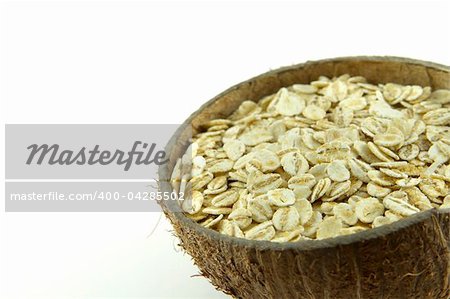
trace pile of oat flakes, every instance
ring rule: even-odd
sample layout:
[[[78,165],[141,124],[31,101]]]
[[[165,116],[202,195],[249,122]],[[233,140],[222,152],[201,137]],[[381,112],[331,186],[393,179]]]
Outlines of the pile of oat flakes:
[[[309,84],[294,84],[262,99],[257,103],[245,100],[228,119],[214,119],[205,126],[206,131],[194,136],[191,145],[182,159],[177,160],[172,177],[173,189],[186,195],[180,204],[186,215],[201,225],[231,236],[257,240],[269,240],[277,242],[292,242],[304,239],[323,239],[357,232],[391,223],[418,212],[433,208],[450,208],[450,90],[433,90],[429,87],[399,85],[392,83],[375,85],[367,83],[366,78],[345,75],[331,79],[323,76]]]

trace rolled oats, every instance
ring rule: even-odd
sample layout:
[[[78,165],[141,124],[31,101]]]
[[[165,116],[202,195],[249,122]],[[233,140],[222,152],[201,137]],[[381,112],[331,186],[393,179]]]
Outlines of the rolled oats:
[[[414,178],[408,177],[402,179],[396,180],[396,184],[397,186],[405,188],[406,187],[412,187],[417,185],[421,182],[421,178]]]
[[[284,188],[279,188],[281,189],[276,189],[268,191],[267,195],[269,203],[275,206],[280,207],[284,207],[293,205],[296,201],[294,192],[292,190]]]
[[[212,217],[208,218],[199,224],[207,228],[211,228],[218,224],[223,218],[224,216],[224,214],[219,214],[217,217],[213,218]]]
[[[303,111],[303,116],[307,118],[308,119],[315,120],[319,120],[324,118],[326,114],[326,111],[322,109],[322,108],[312,104],[313,105],[308,105]]]
[[[380,171],[376,170],[372,170],[367,173],[369,178],[371,179],[371,181],[378,185],[386,187],[393,186],[395,183],[393,178],[387,175]]]
[[[341,235],[347,235],[356,233],[361,232],[367,230],[367,228],[362,226],[356,225],[358,226],[347,227],[343,227],[340,232]]]
[[[218,223],[217,228],[217,229],[220,233],[231,236],[242,238],[244,237],[244,235],[242,231],[238,225],[235,222],[227,220],[222,220]]]
[[[450,208],[450,90],[433,90],[429,87],[391,83],[377,85],[368,83],[364,77],[343,75],[335,78],[320,77],[309,84],[295,84],[281,89],[276,93],[265,97],[258,102],[245,101],[226,119],[212,119],[202,126],[205,131],[194,135],[191,144],[182,158],[176,161],[170,181],[176,193],[186,198],[179,205],[190,219],[229,236],[258,240],[271,240],[275,242],[294,242],[307,239],[321,239],[350,234],[392,223],[418,212],[434,208]]]
[[[281,164],[285,172],[286,172],[292,176],[305,173],[309,170],[309,166],[308,162],[304,156],[300,154],[298,150],[284,154],[282,158],[281,159]]]
[[[341,220],[335,217],[330,217],[328,218],[323,220],[319,225],[316,234],[317,239],[322,239],[335,237],[340,235],[341,231],[343,227],[342,222]]]
[[[294,92],[305,94],[313,94],[317,92],[318,90],[318,88],[314,86],[307,84],[295,84],[291,86]]]
[[[385,212],[385,216],[391,220],[393,222],[403,219],[404,217],[390,210],[386,210]]]
[[[248,209],[251,213],[252,214],[252,218],[255,222],[259,222],[259,223],[267,221],[271,219],[273,215],[273,211],[268,200],[266,195],[261,195],[257,197],[250,200],[249,199],[248,205]]]
[[[192,168],[191,172],[192,176],[196,176],[200,175],[203,171],[206,165],[206,161],[204,157],[200,156],[195,156],[192,160]]]
[[[384,187],[380,186],[373,182],[369,182],[367,185],[367,193],[373,197],[382,198],[388,195],[391,191],[391,189],[389,188]]]
[[[280,114],[286,116],[290,116],[297,115],[301,113],[305,107],[305,100],[299,96],[294,93],[290,92],[285,88],[281,88],[275,97],[274,101],[276,102],[275,106],[275,110]]]
[[[209,215],[202,212],[198,212],[200,213],[192,214],[194,215],[188,214],[187,213],[187,217],[194,221],[199,222],[204,219],[208,218]],[[221,215],[222,217],[223,219],[223,215]]]
[[[322,197],[330,190],[331,184],[331,180],[328,178],[323,178],[325,179],[320,179],[312,191],[311,197],[310,199],[311,203],[315,202],[317,200]]]
[[[216,215],[225,214],[223,215],[229,214],[233,211],[232,210],[231,208],[223,207],[219,207],[211,206],[209,207],[203,208],[202,212],[207,214]]]
[[[215,196],[212,200],[212,204],[217,207],[227,207],[232,205],[238,200],[239,196],[239,195],[238,191],[234,190],[230,190]]]
[[[400,148],[398,154],[401,159],[406,161],[410,161],[416,158],[418,155],[420,151],[419,147],[415,144],[409,144]]]
[[[365,183],[369,183],[370,179],[367,174],[368,171],[373,170],[373,169],[370,165],[363,161],[353,158],[348,160],[348,165],[350,169],[352,175],[360,180]]]
[[[263,149],[258,151],[254,152],[254,159],[260,162],[261,164],[261,171],[264,172],[268,172],[276,170],[280,165],[280,161],[276,153],[266,149]]]
[[[253,227],[246,231],[245,232],[245,238],[253,240],[270,240],[274,237],[276,233],[275,229],[271,220],[264,222],[257,225]]]
[[[228,158],[234,161],[238,160],[245,152],[245,146],[243,142],[239,140],[233,140],[233,139],[224,143],[223,148]]]
[[[389,177],[399,179],[404,179],[408,178],[408,175],[400,171],[395,169],[383,168],[379,168],[379,171],[388,176]]]
[[[311,217],[308,222],[305,223],[303,227],[304,227],[304,231],[302,233],[304,236],[312,238],[314,237],[320,224],[322,221],[322,213],[316,210],[314,210]]]
[[[333,213],[336,218],[340,219],[344,224],[349,225],[349,226],[354,225],[358,222],[358,218],[353,208],[350,204],[344,203],[338,203],[337,205],[333,207]]]
[[[341,182],[346,181],[350,179],[350,173],[346,167],[346,163],[342,160],[335,160],[330,163],[327,168],[327,173],[330,179],[336,182]]]
[[[327,193],[328,197],[322,198],[322,201],[332,201],[340,197],[349,191],[351,187],[351,182],[352,181],[349,180],[342,182],[334,182],[331,186]]]
[[[393,222],[392,219],[385,216],[378,216],[373,220],[372,225],[373,228],[388,224],[392,223]]]
[[[213,162],[215,163],[208,167],[208,171],[214,174],[215,173],[221,173],[229,171],[233,168],[234,163],[232,160],[228,159],[220,159],[222,160],[215,161]]]
[[[262,174],[257,177],[251,187],[252,192],[256,194],[262,194],[279,187],[283,182],[280,175],[278,174]]]
[[[190,198],[185,198],[182,203],[182,207],[183,211],[192,215],[197,213],[201,210],[204,200],[204,198],[201,192],[197,191],[192,191],[191,194]]]
[[[379,202],[379,200],[375,198],[367,198],[362,200],[357,203],[355,209],[356,215],[361,222],[366,223],[372,223],[376,217],[381,216],[383,215],[385,208],[383,204]]]
[[[351,109],[355,111],[359,111],[364,109],[367,105],[367,101],[364,97],[360,96],[356,96],[354,97],[350,97],[343,100],[339,103],[339,106],[345,107]]]
[[[313,209],[311,203],[307,200],[303,198],[299,199],[297,199],[294,204],[295,209],[296,208],[299,215],[299,220],[301,225],[304,225],[309,222],[311,218],[313,215]]]
[[[296,208],[291,206],[292,207],[282,207],[276,210],[274,214],[272,219],[274,227],[278,230],[281,231],[289,231],[295,229],[299,224],[300,216]]]
[[[327,177],[326,168],[327,170],[328,164],[329,163],[319,163],[319,164],[312,166],[308,172],[308,174],[314,175],[315,179],[319,180]]]
[[[404,142],[403,136],[398,134],[386,133],[382,134],[379,134],[375,135],[373,139],[375,144],[381,146],[388,147],[392,147],[400,145]]]
[[[243,142],[245,145],[250,146],[254,146],[259,144],[265,142],[271,141],[273,137],[271,133],[267,129],[263,128],[256,128],[252,130],[242,134],[239,138],[239,140]]]
[[[333,202],[324,202],[320,204],[320,209],[319,207],[320,212],[326,215],[334,215],[334,207],[339,203]]]
[[[303,186],[311,188],[315,186],[317,181],[316,180],[315,176],[311,174],[303,174],[295,176],[294,176],[289,179],[288,184],[289,188],[294,189],[292,188]]]
[[[375,157],[384,162],[389,162],[393,161],[393,158],[399,159],[397,155],[393,152],[387,148],[380,145],[376,145],[376,144],[372,142],[368,142],[367,145],[368,148]]]
[[[248,210],[245,208],[234,208],[232,212],[228,215],[228,219],[233,221],[242,229],[244,229],[248,227],[252,222],[252,213]]]
[[[385,207],[393,212],[402,216],[409,216],[420,211],[419,209],[408,203],[408,197],[406,193],[402,191],[395,191],[387,196],[383,199],[383,203]]]
[[[275,236],[270,240],[273,242],[287,242],[295,239],[299,237],[303,231],[303,229],[300,225],[299,228],[289,231],[280,231],[276,232]]]
[[[207,184],[207,189],[203,192],[206,194],[216,194],[221,193],[227,189],[228,188],[227,183],[227,176],[223,175],[222,176],[218,176],[216,177]]]
[[[419,188],[413,186],[413,187],[409,188],[405,188],[404,191],[407,195],[408,201],[410,203],[422,211],[427,210],[432,208],[431,202],[425,194],[421,192]]]

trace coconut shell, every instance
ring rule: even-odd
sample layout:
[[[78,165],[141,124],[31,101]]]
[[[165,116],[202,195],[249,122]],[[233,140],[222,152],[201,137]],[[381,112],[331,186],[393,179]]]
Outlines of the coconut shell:
[[[354,234],[323,240],[305,240],[293,243],[276,243],[264,241],[254,241],[227,236],[201,226],[177,211],[175,201],[163,201],[161,205],[165,214],[171,222],[183,248],[191,256],[203,275],[220,290],[237,298],[450,298],[450,209],[432,210],[421,212],[394,223]],[[308,83],[323,75],[331,77],[347,74],[364,76],[370,83],[385,83],[390,82],[450,89],[450,67],[434,63],[394,57],[349,57],[308,62],[268,72],[232,87],[209,101],[189,117],[174,135],[165,150],[169,157],[169,163],[162,165],[159,170],[160,188],[162,192],[172,192],[169,180],[175,161],[185,152],[190,135],[200,131],[203,124],[212,119],[227,117],[245,100],[257,101],[281,88],[297,83]]]

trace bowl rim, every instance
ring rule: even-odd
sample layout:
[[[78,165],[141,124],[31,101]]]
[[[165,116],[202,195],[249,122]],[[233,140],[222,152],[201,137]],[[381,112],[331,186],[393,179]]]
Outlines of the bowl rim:
[[[262,250],[275,250],[279,251],[288,250],[304,250],[325,249],[367,241],[387,236],[411,226],[427,220],[431,217],[435,219],[441,215],[450,218],[450,208],[444,209],[431,209],[422,211],[395,222],[375,228],[371,228],[360,232],[324,239],[301,240],[294,242],[279,242],[256,240],[252,240],[230,236],[218,232],[212,229],[206,228],[189,218],[183,212],[172,210],[172,205],[176,204],[175,201],[170,200],[168,201],[158,201],[165,212],[169,213],[175,217],[181,226],[184,226],[197,233],[215,241],[227,243],[237,246]],[[191,125],[192,120],[196,117],[198,113],[232,91],[252,82],[266,76],[278,75],[295,69],[304,68],[314,64],[333,63],[349,61],[374,62],[383,62],[390,61],[415,65],[419,65],[428,68],[432,68],[450,74],[450,67],[445,65],[427,61],[395,56],[348,56],[344,57],[339,57],[308,61],[302,63],[281,67],[258,75],[234,85],[210,99],[187,118],[171,137],[165,148],[165,152],[169,153],[176,144],[182,132]],[[170,177],[171,173],[167,162],[159,166],[158,173],[160,179]],[[158,181],[160,191],[168,190],[172,191],[172,185],[166,180]]]

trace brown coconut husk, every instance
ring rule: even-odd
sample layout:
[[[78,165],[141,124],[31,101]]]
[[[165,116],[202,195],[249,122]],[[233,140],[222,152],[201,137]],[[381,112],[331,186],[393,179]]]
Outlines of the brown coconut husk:
[[[209,279],[219,290],[238,298],[450,298],[450,209],[424,211],[391,224],[350,235],[322,240],[306,240],[293,243],[275,243],[264,241],[255,241],[230,237],[200,226],[175,209],[176,202],[166,201],[161,203],[165,214],[170,220],[186,252],[190,254],[203,275]],[[171,192],[172,188],[168,182],[175,162],[184,152],[191,134],[198,132],[203,124],[212,119],[227,117],[245,100],[257,101],[283,87],[298,83],[308,83],[323,75],[330,77],[347,74],[363,76],[373,83],[387,83],[414,84],[436,88],[450,88],[450,67],[434,63],[394,57],[348,57],[308,62],[269,72],[232,87],[209,101],[189,117],[175,134],[165,149],[171,162],[160,167],[159,174],[161,191]]]

